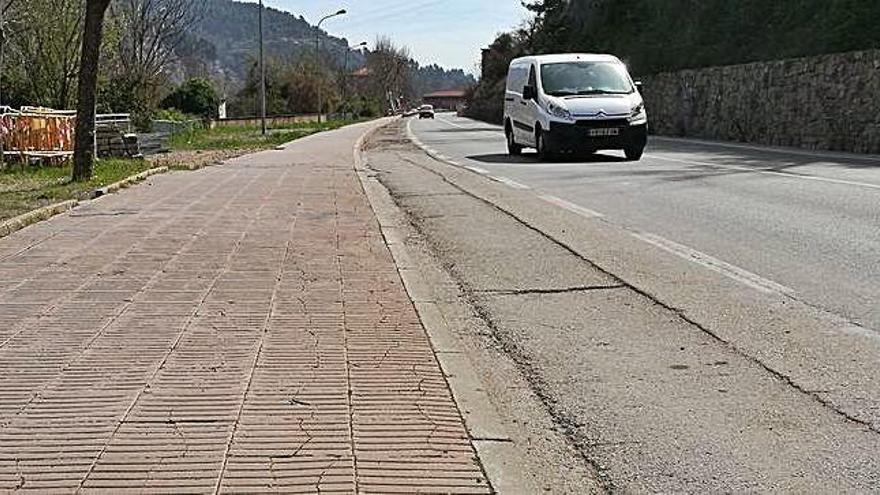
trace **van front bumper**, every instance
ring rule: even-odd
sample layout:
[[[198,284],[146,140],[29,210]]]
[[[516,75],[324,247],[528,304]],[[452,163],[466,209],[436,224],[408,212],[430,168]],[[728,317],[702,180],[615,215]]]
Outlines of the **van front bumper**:
[[[589,152],[608,149],[619,150],[629,148],[642,148],[646,145],[648,129],[647,123],[639,125],[630,125],[626,119],[617,119],[615,120],[586,120],[571,124],[551,122],[549,131],[546,137],[546,143],[549,149],[555,152],[573,151],[578,152],[584,151]],[[616,128],[618,133],[616,136],[590,136],[591,129],[609,129]]]

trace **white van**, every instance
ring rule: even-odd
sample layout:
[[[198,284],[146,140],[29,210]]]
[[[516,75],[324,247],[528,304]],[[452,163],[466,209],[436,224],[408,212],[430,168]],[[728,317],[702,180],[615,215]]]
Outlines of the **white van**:
[[[615,56],[588,54],[560,54],[524,57],[512,60],[508,73],[504,107],[504,125],[509,154],[519,155],[524,147],[534,147],[542,159],[559,152],[592,152],[605,149],[623,150],[628,160],[639,160],[647,143],[647,115],[640,91],[640,84],[633,82],[624,64]]]

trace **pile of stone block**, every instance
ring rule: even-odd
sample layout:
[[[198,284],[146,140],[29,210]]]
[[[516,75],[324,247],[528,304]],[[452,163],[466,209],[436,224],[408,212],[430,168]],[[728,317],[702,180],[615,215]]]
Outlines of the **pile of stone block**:
[[[142,158],[137,135],[132,133],[127,133],[115,126],[100,126],[96,128],[96,148],[97,156],[104,158],[108,157],[121,158]]]

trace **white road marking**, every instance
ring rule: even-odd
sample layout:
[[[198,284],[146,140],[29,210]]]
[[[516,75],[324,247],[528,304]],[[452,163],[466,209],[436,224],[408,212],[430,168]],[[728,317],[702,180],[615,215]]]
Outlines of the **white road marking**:
[[[435,119],[441,122],[455,127],[460,128],[466,129],[467,127],[468,126],[461,125],[445,119],[441,118],[439,118]]]
[[[861,187],[880,190],[880,184],[875,184],[853,181],[816,176],[803,175],[785,172],[733,165],[673,158],[661,156],[654,154],[646,154],[645,157],[673,162],[704,166],[708,166],[715,167],[746,171],[762,174],[780,176],[793,179],[809,180],[814,181],[846,185]]]
[[[765,293],[778,294],[794,297],[794,290],[728,263],[701,252],[654,234],[633,232],[632,236],[682,258],[700,265],[741,283]]]
[[[531,189],[530,186],[525,185],[511,179],[505,177],[488,175],[487,177],[493,180],[504,184],[516,189],[525,190]]]
[[[682,245],[658,235],[648,233],[630,232],[636,238],[688,261],[695,263],[761,292],[795,297],[795,290],[686,246]],[[781,175],[787,177],[870,187],[880,189],[880,185],[876,185],[810,176],[804,176],[781,172],[764,170],[705,162],[691,161],[657,156],[652,154],[647,156],[658,159],[690,164],[739,169],[766,174]],[[572,212],[586,218],[604,218],[603,214],[551,195],[541,194],[540,198],[556,206]],[[530,187],[505,177],[489,175],[487,170],[473,166],[466,166],[467,169],[514,188],[526,190]],[[426,151],[433,152],[418,140],[411,128],[411,120],[407,125],[408,138]]]
[[[554,205],[577,214],[586,218],[601,218],[605,215],[590,209],[570,202],[552,195],[539,195],[540,198]]]
[[[495,133],[500,132],[503,128],[500,126],[483,122],[473,120],[469,119],[458,119],[471,123],[478,124],[481,128],[475,128],[471,126],[463,125],[453,122],[453,121],[438,117],[436,120],[449,125],[452,126],[463,129],[471,129],[477,132],[488,132]],[[486,127],[492,127],[497,129],[490,130],[486,129]]]
[[[486,175],[489,174],[489,171],[485,169],[479,167],[473,166],[465,166],[467,169],[482,175]]]
[[[426,149],[425,145],[421,141],[415,134],[412,129],[412,120],[408,120],[406,127],[406,133],[408,138],[419,147],[423,149]]]
[[[818,158],[862,161],[866,161],[876,163],[880,163],[880,156],[876,155],[862,155],[821,151],[803,150],[788,148],[779,148],[751,145],[739,143],[731,143],[707,140],[684,138],[676,138],[664,136],[652,136],[652,139],[661,141],[680,142],[737,149],[744,149],[754,151]]]

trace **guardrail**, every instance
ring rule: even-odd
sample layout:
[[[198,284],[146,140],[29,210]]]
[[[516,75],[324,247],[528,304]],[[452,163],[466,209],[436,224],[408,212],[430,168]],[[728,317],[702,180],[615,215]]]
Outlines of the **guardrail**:
[[[131,115],[126,113],[122,113],[118,114],[100,114],[96,115],[96,128],[107,127],[113,127],[124,133],[131,133],[133,130],[131,119]]]

